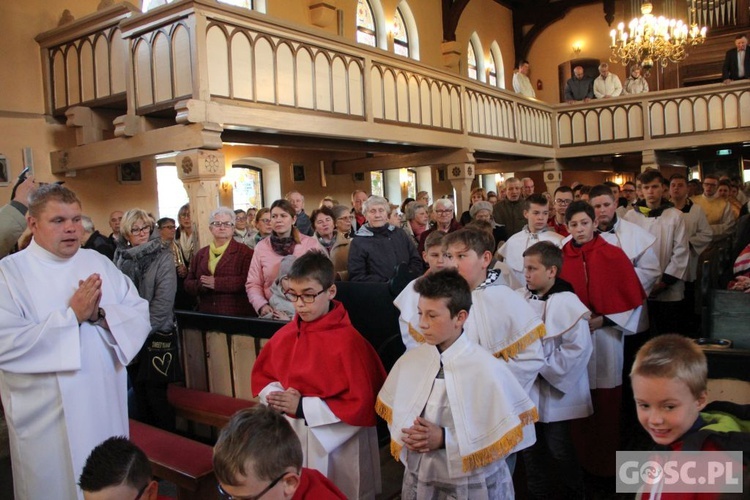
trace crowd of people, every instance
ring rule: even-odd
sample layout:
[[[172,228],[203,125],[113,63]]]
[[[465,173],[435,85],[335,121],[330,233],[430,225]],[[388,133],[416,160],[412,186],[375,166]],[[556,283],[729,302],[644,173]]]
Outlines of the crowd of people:
[[[17,498],[36,498],[51,485],[33,472],[43,463],[44,475],[55,475],[57,492],[73,499],[86,489],[84,458],[108,437],[127,435],[126,372],[135,398],[129,416],[174,431],[174,414],[166,398],[167,384],[180,379],[174,309],[192,309],[213,314],[277,319],[286,323],[262,349],[253,367],[252,391],[266,407],[239,413],[223,432],[215,449],[216,473],[224,496],[247,496],[276,487],[289,491],[325,491],[333,498],[372,498],[381,490],[375,414],[389,424],[392,456],[404,464],[403,498],[435,498],[447,492],[461,497],[513,498],[512,476],[518,459],[523,460],[532,498],[583,497],[586,476],[613,477],[616,454],[638,420],[656,443],[671,446],[704,423],[705,384],[689,385],[686,420],[670,430],[658,422],[654,378],[686,384],[680,371],[645,369],[654,357],[675,356],[705,376],[705,360],[687,339],[696,336],[694,289],[699,257],[710,244],[732,235],[747,245],[737,256],[729,289],[750,292],[750,229],[736,221],[750,205],[737,180],[708,174],[698,183],[676,173],[666,180],[658,170],[645,170],[634,183],[560,186],[552,193],[537,193],[533,180],[510,178],[494,192],[474,188],[470,208],[459,217],[452,200],[421,192],[395,209],[385,198],[356,190],[346,206],[326,196],[308,217],[303,194],[294,190],[265,208],[245,210],[217,207],[206,220],[212,239],[200,248],[189,205],[180,208],[177,219],[154,217],[138,208],[110,214],[111,236],[102,236],[82,213],[80,200],[66,187],[25,181],[21,197],[0,211],[24,211],[32,237],[26,248],[0,260],[0,390],[9,427]],[[388,282],[408,277],[395,300],[405,352],[388,374],[371,345],[356,331],[336,294],[336,281]],[[249,435],[249,421],[289,443],[271,469],[260,466],[269,450],[268,436]],[[153,491],[150,480],[139,479],[129,487]],[[34,411],[53,423],[39,427]]]

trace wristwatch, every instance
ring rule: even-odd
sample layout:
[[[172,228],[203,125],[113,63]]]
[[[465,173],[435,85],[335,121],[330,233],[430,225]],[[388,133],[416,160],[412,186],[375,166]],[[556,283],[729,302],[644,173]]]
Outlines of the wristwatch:
[[[97,316],[96,320],[92,322],[94,324],[98,326],[104,326],[104,325],[106,318],[106,312],[103,308],[99,307],[97,312]]]

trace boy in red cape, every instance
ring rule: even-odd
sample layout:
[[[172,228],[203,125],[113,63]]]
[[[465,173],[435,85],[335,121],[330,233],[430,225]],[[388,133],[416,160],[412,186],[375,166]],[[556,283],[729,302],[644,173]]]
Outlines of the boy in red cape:
[[[646,296],[631,262],[621,249],[608,243],[595,232],[595,211],[587,202],[573,202],[566,211],[566,219],[572,239],[563,246],[563,266],[559,277],[572,285],[577,296],[592,313],[589,323],[594,348],[588,367],[594,414],[572,429],[583,449],[582,464],[591,473],[602,477],[615,476],[616,453],[619,443],[619,432],[623,363],[623,330],[636,331],[642,305]]]
[[[287,422],[280,414],[261,405],[238,411],[221,432],[214,448],[213,462],[215,475],[219,483],[219,491],[222,498],[259,498],[266,495],[270,498],[290,500],[329,500],[346,498],[333,483],[317,471],[302,467],[303,456],[300,442]]]
[[[333,264],[324,254],[310,251],[295,261],[288,275],[289,285],[286,296],[295,306],[296,314],[291,322],[279,330],[263,348],[253,367],[251,384],[253,394],[260,397],[260,402],[284,414],[301,441],[305,466],[318,470],[336,484],[348,498],[374,498],[380,490],[380,464],[376,430],[375,399],[387,375],[374,349],[354,328],[343,305],[333,299],[336,293]]]

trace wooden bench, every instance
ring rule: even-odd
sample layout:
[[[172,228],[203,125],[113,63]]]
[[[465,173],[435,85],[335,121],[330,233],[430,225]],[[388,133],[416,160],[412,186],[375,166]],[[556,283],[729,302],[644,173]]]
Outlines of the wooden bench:
[[[207,500],[218,499],[217,483],[213,472],[212,455],[212,447],[148,425],[134,420],[130,420],[130,438],[149,458],[154,476],[173,483],[177,486],[177,500]]]
[[[733,291],[713,289],[709,291],[708,315],[707,319],[708,329],[708,337],[716,339],[727,339],[732,341],[735,349],[750,349],[750,294]]]
[[[221,429],[225,426],[230,419],[237,411],[254,406],[259,403],[251,401],[188,388],[174,384],[169,384],[167,393],[168,401],[174,408],[177,416],[184,418],[190,421],[207,425]]]

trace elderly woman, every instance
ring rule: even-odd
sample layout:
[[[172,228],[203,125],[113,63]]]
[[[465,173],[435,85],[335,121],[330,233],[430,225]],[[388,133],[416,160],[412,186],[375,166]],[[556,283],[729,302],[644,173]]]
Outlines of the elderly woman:
[[[649,88],[647,80],[642,75],[642,69],[640,65],[635,65],[631,68],[630,75],[626,80],[623,86],[623,94],[637,94],[649,92]]]
[[[332,212],[334,216],[336,231],[348,239],[351,235],[352,225],[352,217],[351,210],[346,205],[337,205],[332,208]]]
[[[405,220],[401,227],[409,235],[416,246],[422,233],[429,229],[429,217],[426,206],[425,204],[414,201],[405,206],[404,216]]]
[[[367,221],[357,232],[351,243],[348,262],[349,276],[350,281],[375,282],[386,282],[395,276],[396,267],[400,264],[405,263],[411,273],[418,275],[422,273],[424,269],[423,263],[413,244],[409,241],[409,237],[403,230],[388,223],[390,206],[385,198],[378,196],[373,196],[364,202],[363,210]]]
[[[255,235],[248,246],[253,250],[258,243],[258,242],[267,237],[272,233],[270,208],[262,208],[256,212],[254,219]]]
[[[173,312],[177,282],[174,258],[169,243],[158,237],[149,239],[155,221],[143,210],[134,208],[124,213],[121,224],[121,233],[114,259],[115,265],[133,281],[141,297],[147,300],[149,305],[151,332],[137,359],[127,369],[134,387],[136,405],[139,419],[151,425],[170,430],[175,426],[174,411],[167,401],[167,383],[176,379],[178,373],[177,358],[171,363],[155,364],[153,345],[171,345],[176,348],[176,337]]]
[[[487,201],[486,192],[484,188],[479,187],[472,190],[470,194],[470,202],[469,209],[476,203],[480,201]],[[469,210],[468,210],[462,213],[459,223],[463,226],[471,222],[472,218]]]
[[[452,201],[446,198],[442,198],[435,201],[433,208],[435,214],[436,226],[427,230],[422,233],[419,239],[418,251],[420,256],[424,250],[424,243],[428,235],[435,231],[440,231],[446,234],[457,230],[463,227],[454,219],[454,206]]]
[[[198,311],[208,313],[235,316],[255,316],[254,311],[248,302],[244,287],[254,251],[233,238],[236,221],[235,213],[227,207],[219,207],[210,214],[208,226],[214,240],[208,245],[202,248],[195,254],[185,283],[186,292],[198,297]]]
[[[492,216],[493,205],[487,201],[479,201],[472,206],[470,210],[470,214],[473,221],[486,221],[492,226],[492,232],[496,245],[495,250],[504,242],[508,239],[507,231],[504,225],[497,224],[494,220]]]
[[[197,231],[191,220],[191,213],[189,204],[185,204],[179,209],[178,214],[177,228],[174,239],[176,245],[180,252],[180,256],[176,260],[182,264],[177,267],[178,280],[175,304],[176,309],[192,310],[195,305],[195,299],[184,290],[184,280],[187,275],[190,263],[194,254],[198,249]]]
[[[314,235],[325,250],[333,263],[335,272],[339,275],[339,279],[345,281],[348,279],[348,257],[350,240],[337,230],[335,224],[335,216],[332,210],[327,207],[321,207],[320,209],[314,210],[311,216],[314,230]]]
[[[257,243],[245,285],[248,298],[260,317],[272,315],[275,309],[268,303],[271,295],[271,286],[278,276],[280,262],[284,256],[291,255],[298,257],[311,250],[325,251],[315,238],[306,236],[300,233],[294,225],[296,218],[296,211],[289,201],[281,199],[273,202],[270,209],[272,231],[269,237],[264,238]]]

